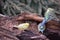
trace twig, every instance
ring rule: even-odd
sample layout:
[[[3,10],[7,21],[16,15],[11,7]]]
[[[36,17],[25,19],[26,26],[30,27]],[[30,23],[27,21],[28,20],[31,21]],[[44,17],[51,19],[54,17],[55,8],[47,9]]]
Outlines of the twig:
[[[9,9],[9,4],[7,3],[8,6],[7,11],[8,15],[11,16],[10,7]]]
[[[12,12],[13,15],[16,16],[16,14],[12,8],[10,8]]]
[[[8,38],[15,40],[19,40],[17,37],[10,35],[0,31],[1,34]]]
[[[9,0],[6,1],[9,3],[18,10],[21,11],[20,7],[19,7],[11,1]]]

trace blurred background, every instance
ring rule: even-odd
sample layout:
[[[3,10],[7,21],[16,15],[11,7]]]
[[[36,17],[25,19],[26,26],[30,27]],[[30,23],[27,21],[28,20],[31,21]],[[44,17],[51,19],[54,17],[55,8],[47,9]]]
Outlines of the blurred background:
[[[44,14],[47,9],[47,8],[51,8],[55,9],[55,14],[59,16],[57,16],[59,19],[60,13],[60,1],[58,0],[0,0],[0,13],[4,15],[12,16],[16,16],[16,15],[20,14],[20,13],[25,11],[25,12],[29,11],[27,12],[35,13],[39,15],[44,16]]]

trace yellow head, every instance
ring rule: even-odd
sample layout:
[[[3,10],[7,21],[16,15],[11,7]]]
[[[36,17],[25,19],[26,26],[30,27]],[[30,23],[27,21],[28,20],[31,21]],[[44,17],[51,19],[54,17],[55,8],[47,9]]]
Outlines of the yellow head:
[[[20,24],[16,26],[14,26],[20,30],[24,30],[28,29],[29,25],[29,23],[24,23]]]

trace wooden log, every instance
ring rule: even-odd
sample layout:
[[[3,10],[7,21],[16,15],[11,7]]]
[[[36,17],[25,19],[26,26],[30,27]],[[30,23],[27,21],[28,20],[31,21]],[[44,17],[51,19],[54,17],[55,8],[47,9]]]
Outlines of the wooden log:
[[[54,20],[52,20],[46,23],[46,30],[48,30],[48,33],[47,31],[44,33],[49,34],[54,33],[58,33],[59,36],[60,34],[60,23]],[[40,23],[44,18],[39,16],[35,14],[24,13],[21,15],[25,15],[23,17],[19,17],[16,19],[20,21],[21,20],[33,20],[36,21]],[[21,19],[21,18],[22,18],[23,19]]]
[[[22,17],[21,16],[17,18],[16,20],[34,20],[34,21],[41,22],[45,18],[41,17],[35,14],[24,13],[22,15],[25,15]],[[54,20],[52,20],[47,23],[47,27],[49,28],[49,27],[51,27],[52,29],[60,29],[60,23]],[[50,25],[52,25],[50,26]],[[52,27],[51,26],[52,26]]]

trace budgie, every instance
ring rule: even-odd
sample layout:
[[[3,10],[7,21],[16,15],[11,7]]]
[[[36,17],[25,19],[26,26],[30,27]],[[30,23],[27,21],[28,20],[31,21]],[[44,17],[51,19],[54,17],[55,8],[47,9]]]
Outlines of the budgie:
[[[49,8],[48,8],[45,14],[45,16],[42,22],[40,23],[39,23],[38,27],[38,31],[42,32],[43,33],[46,27],[45,28],[45,23],[46,23],[52,19],[53,18],[50,18],[51,15],[49,14],[55,13],[54,10],[55,9]]]
[[[20,30],[24,30],[28,29],[29,25],[29,23],[23,23],[21,24],[13,26],[17,28]]]

